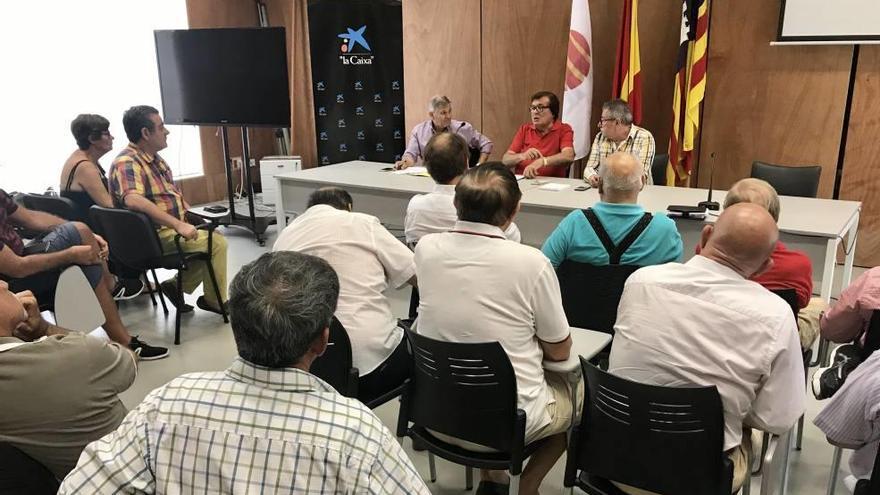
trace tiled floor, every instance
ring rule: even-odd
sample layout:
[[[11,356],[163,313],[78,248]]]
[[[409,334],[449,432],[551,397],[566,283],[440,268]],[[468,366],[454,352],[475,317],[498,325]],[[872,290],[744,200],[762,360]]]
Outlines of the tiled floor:
[[[160,361],[142,363],[135,384],[121,396],[129,408],[136,406],[148,392],[175,377],[186,372],[224,369],[237,354],[230,328],[216,315],[197,310],[183,317],[181,346],[173,346],[174,314],[165,317],[160,308],[154,308],[147,297],[141,297],[136,300],[122,303],[121,307],[123,319],[133,334],[139,334],[149,342],[173,347],[171,357]],[[806,422],[802,451],[792,453],[789,493],[799,495],[817,495],[826,493],[832,450],[812,421],[822,405],[809,395],[807,403]],[[269,248],[259,247],[246,231],[226,228],[225,233],[229,241],[229,261],[230,275],[236,273],[241,265],[255,258]],[[464,492],[464,469],[438,459],[438,481],[429,485],[434,494],[459,494]],[[560,493],[562,489],[562,474],[564,462],[561,460],[547,478],[541,493]],[[393,401],[375,410],[392,432],[396,423],[397,401]],[[409,289],[391,292],[396,315],[405,315],[409,301]],[[428,478],[427,456],[423,453],[416,453],[411,450],[409,441],[405,441],[406,450],[424,477]],[[754,494],[758,493],[760,481],[757,477],[753,482]],[[840,480],[836,493],[847,493]],[[271,228],[267,247],[274,243],[274,235]],[[856,269],[854,277],[861,273],[862,269]],[[839,287],[835,287],[835,296],[839,291]],[[841,466],[846,466],[846,456]]]

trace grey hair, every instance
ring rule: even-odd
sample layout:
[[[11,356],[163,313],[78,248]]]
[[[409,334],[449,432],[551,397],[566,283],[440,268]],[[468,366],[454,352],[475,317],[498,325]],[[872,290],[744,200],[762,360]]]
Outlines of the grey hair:
[[[607,162],[610,157],[604,160],[600,168],[600,173],[603,189],[613,193],[629,193],[641,191],[643,172],[642,167],[633,167],[629,174],[625,175],[612,174],[612,169]],[[638,164],[638,159],[633,155],[629,154]]]
[[[231,283],[228,305],[233,333],[240,356],[251,363],[271,368],[292,367],[303,357],[312,343],[330,323],[336,308],[339,291],[339,281],[336,273],[328,263],[320,258],[291,251],[281,251],[264,254],[254,261],[242,267]]]
[[[755,178],[745,178],[735,183],[728,191],[723,204],[725,209],[735,204],[742,203],[752,203],[757,204],[767,209],[774,221],[778,222],[780,211],[780,203],[777,192],[773,186],[767,182],[763,180]]]
[[[608,112],[609,117],[625,125],[631,125],[633,122],[633,116],[632,111],[627,102],[621,99],[614,99],[603,103],[602,110]]]
[[[448,107],[451,106],[451,100],[447,96],[441,95],[435,95],[429,100],[428,109],[429,112],[432,112],[444,107]]]

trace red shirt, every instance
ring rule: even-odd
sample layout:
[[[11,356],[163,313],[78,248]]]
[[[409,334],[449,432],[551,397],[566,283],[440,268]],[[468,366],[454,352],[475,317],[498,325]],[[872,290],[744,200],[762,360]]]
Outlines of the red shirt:
[[[508,149],[515,153],[520,153],[530,148],[538,149],[544,157],[551,156],[560,153],[563,148],[573,148],[573,129],[567,124],[555,120],[548,132],[542,135],[531,123],[521,125]],[[568,167],[556,166],[540,167],[537,174],[543,176],[568,177]],[[535,160],[525,160],[516,165],[515,174],[522,174],[525,168]]]
[[[797,293],[799,309],[802,309],[808,305],[811,297],[813,288],[812,281],[812,266],[809,258],[804,252],[789,250],[780,240],[771,255],[773,266],[766,272],[751,279],[770,290],[785,289],[794,289]]]
[[[812,269],[811,262],[808,256],[802,252],[789,250],[782,242],[778,241],[774,250],[770,255],[774,265],[766,272],[750,279],[760,284],[769,290],[794,289],[797,295],[799,309],[805,308],[809,303],[812,293]],[[699,244],[694,252],[701,253]]]

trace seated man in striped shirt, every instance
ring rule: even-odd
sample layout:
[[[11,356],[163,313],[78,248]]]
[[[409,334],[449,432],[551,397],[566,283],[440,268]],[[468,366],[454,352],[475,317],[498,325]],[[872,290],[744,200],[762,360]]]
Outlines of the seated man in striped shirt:
[[[339,290],[339,280],[330,265],[317,257],[286,251],[265,254],[242,268],[230,286],[230,316],[239,356],[224,372],[191,373],[177,378],[150,393],[116,431],[87,446],[76,468],[65,479],[58,493],[264,493],[341,493],[426,494],[430,492],[394,437],[364,404],[340,395],[331,386],[307,372],[313,361],[325,351]]]

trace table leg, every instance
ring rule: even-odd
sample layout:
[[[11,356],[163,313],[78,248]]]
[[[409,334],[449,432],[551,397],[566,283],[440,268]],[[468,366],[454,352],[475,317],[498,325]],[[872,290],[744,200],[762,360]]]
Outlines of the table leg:
[[[860,214],[857,212],[851,225],[847,233],[845,246],[848,252],[847,252],[845,257],[843,275],[841,289],[847,287],[851,282],[852,271],[856,249],[856,246]]]
[[[276,228],[278,235],[286,226],[286,216],[284,208],[283,195],[283,182],[278,178],[274,178],[276,185]]]

